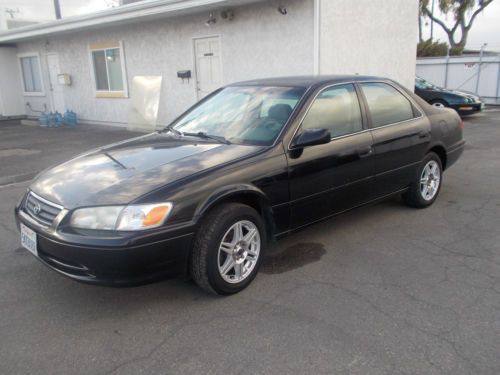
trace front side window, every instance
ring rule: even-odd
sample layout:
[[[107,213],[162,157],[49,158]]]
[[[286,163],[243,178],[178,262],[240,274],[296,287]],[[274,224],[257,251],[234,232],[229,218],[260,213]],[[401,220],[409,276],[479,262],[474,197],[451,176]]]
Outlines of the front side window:
[[[406,97],[393,87],[385,83],[380,83],[362,83],[361,86],[367,102],[372,122],[372,126],[374,128],[399,122],[414,118],[413,108],[410,102]]]
[[[350,84],[334,86],[326,89],[320,93],[311,106],[302,124],[302,129],[315,128],[321,128],[329,130],[332,137],[337,137],[361,131],[363,127],[360,106],[354,86]]]
[[[233,143],[263,145],[271,145],[282,130],[305,91],[303,88],[250,86],[251,87],[227,87],[202,102],[177,120],[172,126],[176,130],[188,133],[195,133],[202,132],[210,135],[222,137]]]
[[[97,48],[100,46],[91,46],[91,54],[96,91],[100,93],[114,92],[123,93],[125,92],[125,75],[123,62],[122,49],[119,44],[113,45],[112,43],[109,47]]]
[[[24,56],[20,58],[20,62],[22,74],[24,91],[25,93],[30,94],[43,93],[41,74],[40,63],[38,56]]]

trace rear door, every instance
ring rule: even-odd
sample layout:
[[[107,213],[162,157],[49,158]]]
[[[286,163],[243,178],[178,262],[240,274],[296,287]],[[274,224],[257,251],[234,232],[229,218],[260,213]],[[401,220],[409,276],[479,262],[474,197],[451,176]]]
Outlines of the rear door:
[[[326,217],[364,202],[370,200],[373,175],[372,136],[364,125],[362,113],[354,85],[350,84],[340,84],[323,89],[314,100],[307,111],[296,134],[300,134],[304,129],[313,128],[324,128],[330,131],[332,138],[331,142],[327,144],[312,146],[297,150],[289,151],[288,156],[291,205],[291,225],[293,229]]]
[[[398,88],[386,82],[366,82],[358,84],[362,91],[367,109],[369,122],[373,139],[374,162],[375,174],[374,193],[377,198],[405,188],[414,180],[417,168],[430,144],[430,124],[426,117],[422,115],[411,100]]]

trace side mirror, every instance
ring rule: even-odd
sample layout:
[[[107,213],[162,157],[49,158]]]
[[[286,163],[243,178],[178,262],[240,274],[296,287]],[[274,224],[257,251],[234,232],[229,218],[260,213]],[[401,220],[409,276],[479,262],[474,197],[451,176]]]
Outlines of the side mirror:
[[[305,147],[310,146],[325,144],[329,143],[331,139],[331,134],[327,129],[317,128],[312,128],[310,129],[306,129],[301,133],[296,136],[292,144],[293,148],[301,148]]]

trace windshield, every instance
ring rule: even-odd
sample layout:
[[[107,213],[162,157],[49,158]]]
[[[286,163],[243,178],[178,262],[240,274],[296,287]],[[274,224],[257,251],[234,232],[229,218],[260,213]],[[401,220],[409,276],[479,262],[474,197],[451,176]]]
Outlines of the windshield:
[[[305,92],[305,88],[283,87],[227,87],[199,104],[176,121],[172,126],[175,130],[185,133],[202,133],[212,136],[222,137],[232,143],[260,145],[270,145],[274,142],[289,118],[298,102]]]
[[[433,88],[436,86],[429,82],[419,77],[416,77],[415,82],[416,87],[420,89],[428,89]]]

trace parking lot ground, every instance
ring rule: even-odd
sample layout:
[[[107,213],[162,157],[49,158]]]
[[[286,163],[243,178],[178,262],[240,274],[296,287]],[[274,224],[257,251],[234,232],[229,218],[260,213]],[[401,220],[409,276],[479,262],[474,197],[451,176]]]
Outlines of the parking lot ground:
[[[465,119],[467,147],[460,161],[445,173],[443,187],[436,203],[428,209],[418,210],[405,207],[397,197],[373,206],[365,207],[310,227],[273,245],[258,276],[249,288],[234,297],[209,296],[191,283],[175,279],[139,287],[119,289],[84,285],[65,278],[50,270],[21,248],[12,213],[14,205],[30,182],[0,186],[0,374],[172,374],[176,373],[227,374],[282,373],[327,374],[500,374],[500,111],[492,110]],[[30,173],[80,152],[86,147],[120,139],[97,127],[94,132],[71,133],[63,138],[68,145],[53,145],[60,133],[32,128],[37,140],[29,140],[31,132],[20,128],[21,140],[14,130],[1,129],[1,150],[10,149],[40,150],[37,157],[10,156],[13,167],[0,156],[2,171]],[[66,151],[47,154],[56,147],[63,147]]]
[[[119,141],[139,134],[129,132],[123,128],[86,125],[79,125],[73,128],[68,127],[54,128],[44,128],[36,126],[20,125],[18,121],[0,121],[0,185],[27,180],[31,179],[38,172],[57,163],[62,162],[77,154],[99,146]]]

